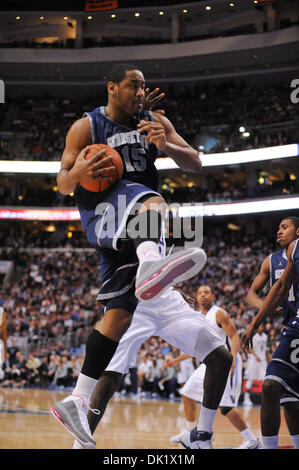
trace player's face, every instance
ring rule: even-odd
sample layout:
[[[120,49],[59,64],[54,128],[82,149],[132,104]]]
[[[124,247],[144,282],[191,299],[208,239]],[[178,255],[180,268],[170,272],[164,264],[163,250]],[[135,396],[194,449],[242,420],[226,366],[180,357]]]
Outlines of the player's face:
[[[128,114],[133,116],[137,114],[142,108],[143,103],[145,95],[145,82],[143,74],[138,70],[131,70],[126,72],[126,76],[117,86],[117,91],[116,98],[119,106]]]
[[[297,238],[295,226],[293,225],[292,221],[288,219],[283,219],[285,220],[282,220],[279,226],[277,234],[277,241],[281,247],[285,247],[289,245],[291,242]]]
[[[197,301],[200,307],[204,307],[207,308],[213,304],[215,299],[214,296],[214,295],[211,290],[208,286],[201,286],[197,291]]]

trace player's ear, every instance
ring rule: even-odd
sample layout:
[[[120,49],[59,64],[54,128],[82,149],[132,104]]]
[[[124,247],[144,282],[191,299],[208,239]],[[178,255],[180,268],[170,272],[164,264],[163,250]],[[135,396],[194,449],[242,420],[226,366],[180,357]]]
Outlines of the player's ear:
[[[117,87],[117,83],[110,81],[107,84],[107,90],[108,94],[114,95],[116,91]]]
[[[299,237],[299,226],[296,230],[296,236]]]

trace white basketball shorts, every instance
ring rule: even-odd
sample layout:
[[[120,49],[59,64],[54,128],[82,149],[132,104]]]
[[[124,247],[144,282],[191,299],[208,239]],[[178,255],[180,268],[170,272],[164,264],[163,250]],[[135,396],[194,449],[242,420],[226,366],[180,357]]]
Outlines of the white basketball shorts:
[[[116,351],[106,370],[117,372],[124,374],[132,367],[136,366],[139,348],[146,340],[152,336],[159,336],[169,343],[188,355],[197,358],[201,363],[213,350],[222,345],[220,338],[214,330],[200,313],[193,310],[178,291],[169,288],[160,297],[153,300],[139,303],[134,313],[132,322],[130,327],[121,339]]]
[[[235,370],[233,376],[229,375],[225,389],[221,400],[219,406],[222,407],[233,407],[238,405],[239,398],[241,393],[242,377],[242,359],[240,355],[241,354],[237,354],[235,366]],[[205,364],[201,364],[194,372],[183,387],[179,390],[180,394],[192,399],[198,402],[202,402],[204,390],[203,389],[203,384],[206,367]]]

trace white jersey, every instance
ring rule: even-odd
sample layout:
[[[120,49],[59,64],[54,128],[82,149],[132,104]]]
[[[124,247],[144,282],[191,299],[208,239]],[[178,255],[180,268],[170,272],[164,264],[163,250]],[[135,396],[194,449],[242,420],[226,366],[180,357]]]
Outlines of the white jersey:
[[[257,356],[258,356],[261,361],[266,361],[266,352],[268,336],[264,332],[261,334],[257,333],[253,338],[252,342],[253,348],[253,350]]]
[[[267,366],[266,355],[266,351],[268,336],[264,332],[261,334],[257,333],[253,338],[252,344],[252,348],[257,357],[261,360],[258,362],[253,354],[248,354],[247,362],[245,372],[245,378],[252,381],[257,380],[264,380],[265,373]]]
[[[222,342],[222,344],[227,346],[228,348],[228,338],[222,327],[221,327],[217,324],[216,317],[217,312],[222,309],[217,306],[218,305],[213,305],[208,311],[205,315],[206,320],[208,321],[215,330],[220,338]]]

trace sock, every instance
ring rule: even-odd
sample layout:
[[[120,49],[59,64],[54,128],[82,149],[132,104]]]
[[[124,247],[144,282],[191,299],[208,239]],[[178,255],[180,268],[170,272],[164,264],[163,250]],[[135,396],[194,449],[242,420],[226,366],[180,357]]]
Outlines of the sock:
[[[145,261],[151,261],[156,260],[161,258],[161,256],[159,250],[158,244],[152,241],[146,241],[137,246],[136,253],[139,260],[140,265],[141,264]]]
[[[242,436],[245,442],[246,441],[251,440],[255,440],[256,438],[253,434],[249,428],[246,428],[246,429],[240,432],[240,433]]]
[[[105,336],[95,329],[94,329],[89,336],[87,340],[86,347],[86,353],[84,361],[81,372],[83,374],[89,378],[92,378],[98,380],[101,375],[105,370],[114,354],[119,343]]]
[[[189,421],[187,420],[185,421],[187,430],[190,431],[196,426],[196,421]]]
[[[80,373],[78,377],[76,385],[72,393],[72,395],[76,395],[81,396],[86,400],[90,400],[91,395],[98,381],[98,380],[87,376],[81,373]]]
[[[297,435],[291,435],[291,440],[292,438],[293,445],[295,449],[299,449],[299,434]]]
[[[262,436],[262,440],[263,448],[266,449],[277,449],[278,447],[278,435],[274,435],[276,436]]]
[[[209,409],[202,406],[201,406],[200,413],[197,426],[197,430],[200,431],[205,431],[211,433],[212,433],[212,429],[213,423],[217,412],[217,408],[216,410]]]

